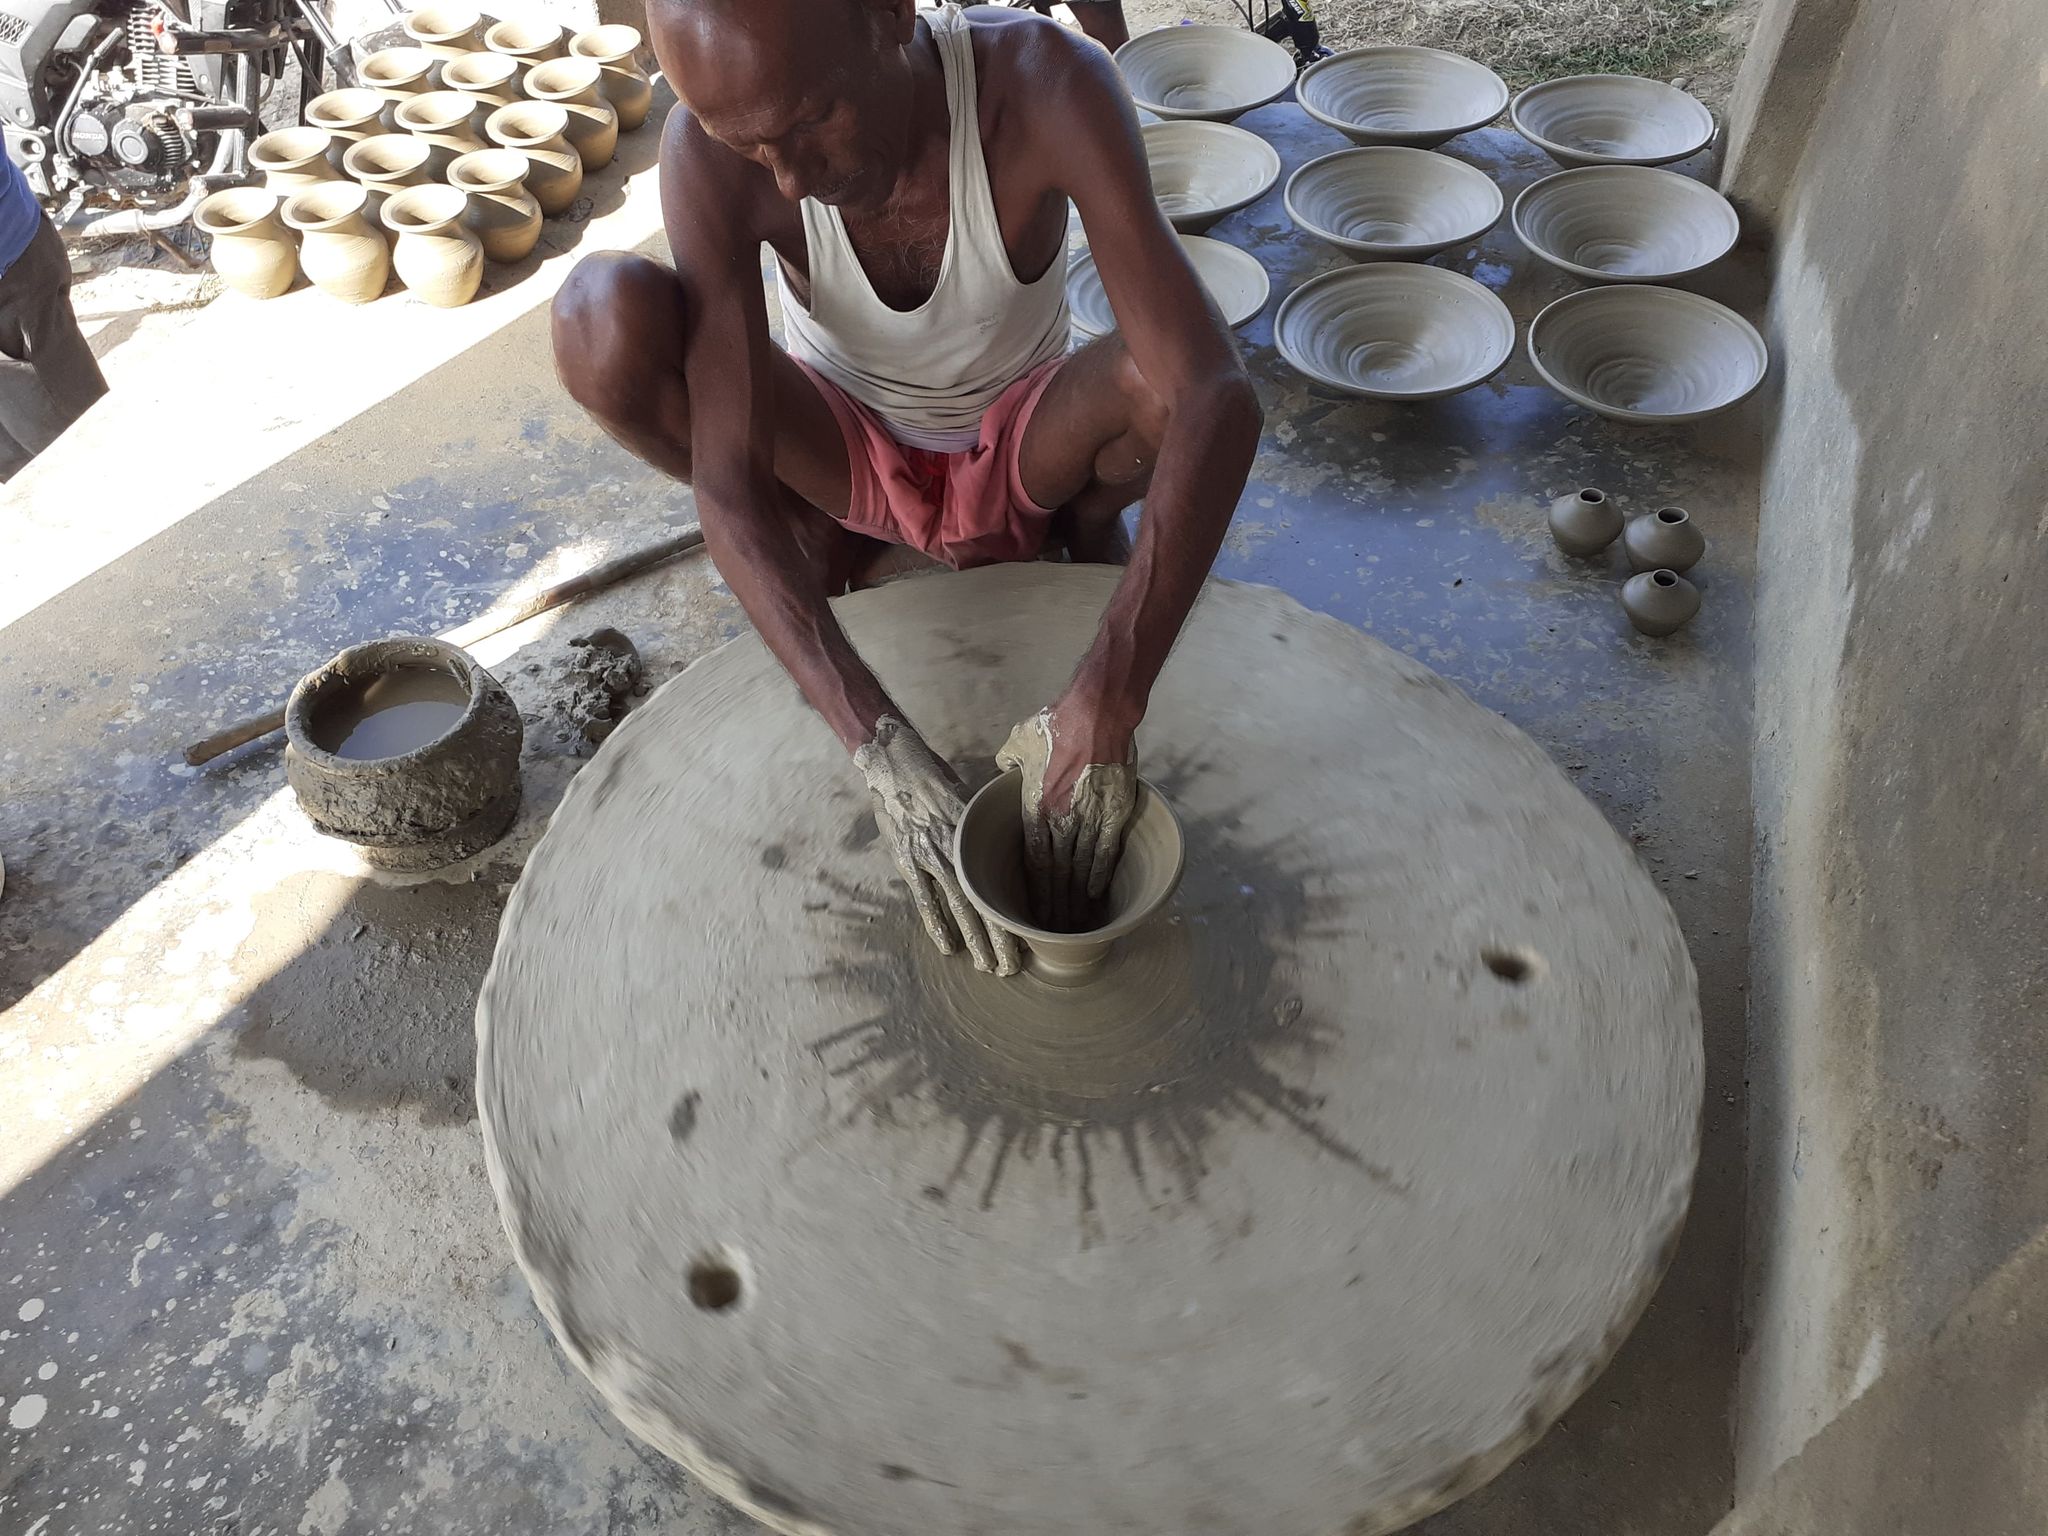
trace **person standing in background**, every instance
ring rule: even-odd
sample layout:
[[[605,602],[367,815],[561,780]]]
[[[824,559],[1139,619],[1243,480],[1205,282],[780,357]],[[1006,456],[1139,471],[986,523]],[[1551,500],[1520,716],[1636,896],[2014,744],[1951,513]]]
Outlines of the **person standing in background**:
[[[70,300],[71,270],[62,240],[36,200],[19,167],[0,154],[0,482],[10,479],[108,390],[105,380],[78,324]]]

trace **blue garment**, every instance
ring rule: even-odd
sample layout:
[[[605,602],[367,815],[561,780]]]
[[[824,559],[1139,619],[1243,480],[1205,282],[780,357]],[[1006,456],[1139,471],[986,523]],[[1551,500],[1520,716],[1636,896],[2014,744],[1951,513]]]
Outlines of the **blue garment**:
[[[41,225],[44,215],[22,172],[4,152],[0,152],[0,277],[4,275],[26,249]]]

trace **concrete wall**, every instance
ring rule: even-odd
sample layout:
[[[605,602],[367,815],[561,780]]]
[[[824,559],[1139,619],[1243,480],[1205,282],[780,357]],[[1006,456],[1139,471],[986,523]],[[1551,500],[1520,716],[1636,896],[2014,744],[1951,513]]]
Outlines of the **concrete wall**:
[[[1737,1481],[1753,1490],[2048,1222],[2048,393],[2048,7],[2035,0],[1982,0],[1962,8],[1902,0],[1791,0],[1773,7],[1731,123],[1728,185],[1768,214],[1777,265],[1771,315],[1782,397],[1763,478],[1759,556],[1751,1202]]]

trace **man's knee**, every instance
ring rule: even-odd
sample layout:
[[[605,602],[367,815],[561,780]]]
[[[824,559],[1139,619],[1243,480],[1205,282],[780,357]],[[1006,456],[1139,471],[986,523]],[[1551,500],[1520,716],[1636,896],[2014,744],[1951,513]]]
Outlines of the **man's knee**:
[[[649,403],[655,393],[646,386],[653,370],[681,365],[683,294],[674,274],[651,259],[625,252],[601,252],[580,260],[551,303],[551,332],[557,373],[573,399],[606,422],[626,421]]]

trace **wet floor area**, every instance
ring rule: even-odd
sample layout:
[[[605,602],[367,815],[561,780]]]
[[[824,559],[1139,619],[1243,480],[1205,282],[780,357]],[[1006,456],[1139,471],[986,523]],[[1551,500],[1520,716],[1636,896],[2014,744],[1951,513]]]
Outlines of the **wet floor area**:
[[[716,1533],[754,1528],[624,1433],[554,1346],[510,1260],[484,1170],[471,1089],[471,1011],[507,891],[587,749],[553,686],[569,637],[611,624],[636,641],[656,684],[744,627],[737,605],[700,555],[477,647],[527,715],[526,803],[508,840],[469,864],[428,877],[372,876],[349,850],[313,837],[288,801],[275,741],[188,770],[182,745],[278,702],[290,682],[345,645],[391,633],[431,633],[691,520],[690,498],[582,421],[551,376],[544,314],[530,315],[0,631],[0,843],[9,875],[0,926],[0,1530],[34,1536],[80,1533]],[[1309,387],[1271,349],[1271,305],[1242,332],[1268,421],[1262,453],[1218,571],[1278,587],[1424,661],[1537,738],[1637,849],[1679,913],[1700,972],[1708,1054],[1706,1137],[1695,1210],[1669,1279],[1616,1361],[1552,1433],[1490,1487],[1420,1527],[1436,1536],[1705,1533],[1726,1509],[1740,1222],[1755,405],[1681,430],[1624,429],[1584,413],[1539,383],[1522,350],[1487,386],[1425,407],[1350,401]],[[1622,556],[1566,561],[1543,531],[1548,498],[1591,483],[1632,511],[1686,505],[1709,536],[1700,619],[1665,642],[1634,636],[1617,603]],[[1276,191],[1211,232],[1257,254],[1281,295],[1344,258],[1293,231]],[[1437,259],[1497,289],[1521,323],[1576,284],[1527,255],[1505,223],[1476,246]],[[1511,134],[1491,129],[1448,146],[1514,191],[1553,167]],[[1344,142],[1286,105],[1246,117],[1295,166]],[[1756,314],[1755,272],[1734,260],[1697,287]]]

